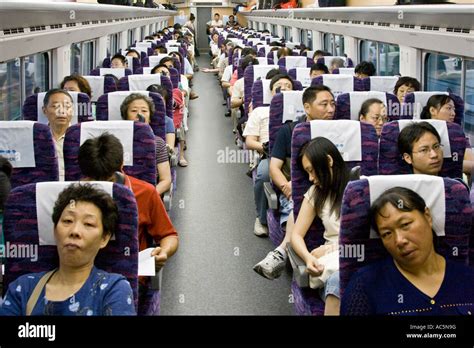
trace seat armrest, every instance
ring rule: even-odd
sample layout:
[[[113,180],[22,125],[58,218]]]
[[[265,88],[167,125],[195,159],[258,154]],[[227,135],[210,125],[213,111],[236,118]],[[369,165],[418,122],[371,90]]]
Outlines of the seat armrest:
[[[178,158],[176,153],[173,153],[170,157],[170,167],[177,167],[178,162]]]
[[[170,211],[172,203],[171,190],[173,188],[169,188],[171,189],[163,193],[162,199],[164,206],[165,204],[166,211]]]
[[[264,182],[264,189],[265,193],[268,203],[269,208],[274,210],[278,209],[278,197],[270,182]]]
[[[288,257],[290,261],[293,271],[293,276],[295,280],[300,288],[305,288],[309,287],[309,275],[306,271],[307,267],[305,262],[298,256],[296,252],[292,247],[290,243],[288,243],[287,246]]]
[[[157,291],[161,289],[162,275],[162,269],[164,268],[161,268],[156,274],[156,275],[151,277],[151,281],[150,288]]]

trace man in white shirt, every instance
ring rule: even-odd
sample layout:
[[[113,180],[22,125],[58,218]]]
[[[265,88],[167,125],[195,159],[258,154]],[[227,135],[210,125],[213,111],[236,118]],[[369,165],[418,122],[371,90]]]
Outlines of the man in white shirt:
[[[213,27],[218,27],[222,28],[223,26],[223,22],[220,18],[220,14],[219,13],[215,13],[214,15],[214,19],[211,22],[210,26]]]

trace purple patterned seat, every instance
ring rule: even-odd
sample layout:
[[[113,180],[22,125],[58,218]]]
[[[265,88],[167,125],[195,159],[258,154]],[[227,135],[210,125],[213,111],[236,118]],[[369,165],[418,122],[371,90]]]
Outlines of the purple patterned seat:
[[[282,73],[287,71],[284,69],[280,68],[276,65],[251,65],[246,68],[244,75],[244,117],[247,117],[248,113],[248,107],[252,99],[252,91],[253,83],[259,78],[264,78],[269,71],[273,69],[279,69]]]
[[[324,64],[329,68],[331,64],[331,61],[336,58],[340,58],[344,60],[345,62],[345,67],[354,67],[354,65],[352,59],[344,56],[326,56],[319,58],[317,61],[317,63]]]
[[[472,267],[474,267],[474,222],[473,220],[471,228],[471,232],[469,240],[469,265]],[[471,205],[471,206],[474,212],[474,189],[471,189],[470,195]]]
[[[453,99],[455,106],[455,117],[454,122],[462,126],[464,115],[464,102],[462,98],[457,95],[452,93],[431,91],[432,92],[415,92],[409,93],[404,97],[404,103],[407,106],[403,109],[406,111],[402,118],[410,119],[415,118],[420,115],[421,111],[426,104],[428,100],[432,95],[441,94],[447,94]]]
[[[264,79],[256,80],[253,85],[252,90],[252,105],[254,109],[261,106],[266,106],[270,105],[271,97],[271,91],[269,90],[270,80]],[[300,82],[293,80],[294,86],[294,90],[301,91],[303,88]],[[264,84],[266,89],[264,94]]]
[[[127,174],[156,186],[156,148],[155,137],[150,128],[147,124],[137,122],[133,122],[133,158],[131,158],[132,165],[124,165],[124,172]],[[81,138],[81,124],[69,127],[65,137],[64,145],[65,177],[66,181],[76,181],[83,178],[78,161],[78,156]],[[107,121],[110,125],[109,132],[113,134],[113,128],[116,122],[122,123],[127,121]],[[87,125],[93,128],[96,124],[99,125],[104,122],[97,121]],[[124,152],[126,153],[125,141],[118,136],[124,146]]]
[[[368,215],[371,202],[369,180],[362,179],[348,183],[344,194],[341,211],[341,225],[339,241],[341,249],[345,250],[354,245],[363,247],[363,259],[352,257],[348,254],[340,256],[340,288],[342,297],[351,277],[358,269],[390,255],[383,246],[380,238],[371,238],[370,220]],[[467,189],[462,182],[444,177],[440,185],[444,184],[445,197],[441,198],[445,201],[445,236],[438,236],[438,252],[451,259],[468,264],[468,240],[471,229],[472,210]],[[398,176],[380,176],[388,183],[384,186],[383,191],[391,187],[400,186],[408,187],[396,180]],[[432,179],[441,179],[437,177],[423,176],[421,180],[425,180],[425,184],[429,187],[433,185]],[[427,206],[431,206],[429,202],[418,189],[414,189],[426,200]],[[432,212],[433,216],[440,215]],[[455,254],[451,250],[456,250]]]
[[[13,166],[12,174],[10,179],[12,188],[19,186],[38,182],[51,181],[59,181],[58,163],[54,143],[49,126],[40,123],[29,121],[0,121],[0,154],[10,160]],[[33,141],[34,161],[35,167],[18,167],[14,160],[15,156],[12,159],[8,152],[15,149],[3,148],[3,144],[13,145],[10,139],[21,141],[26,143],[24,133],[19,134],[20,129],[18,125],[22,125],[27,132],[29,128],[32,128],[31,136]],[[15,126],[15,128],[10,128],[10,126]],[[23,155],[22,160],[25,159]]]
[[[300,210],[304,195],[311,185],[306,172],[302,169],[298,163],[298,157],[302,147],[311,139],[311,128],[310,123],[306,122],[297,125],[293,131],[292,142],[292,158],[291,162],[292,184],[292,196],[294,204],[294,208],[293,213],[296,220]],[[362,161],[355,161],[345,162],[349,169],[360,165],[362,175],[373,175],[377,174],[378,140],[373,126],[359,122],[361,129]],[[297,314],[302,315],[321,315],[324,311],[324,302],[319,298],[318,291],[308,288],[302,289],[293,281],[292,288]],[[316,217],[305,237],[305,241],[309,251],[325,243],[323,238],[324,228],[320,219]],[[324,122],[340,122],[338,121],[321,121]]]
[[[44,98],[47,92],[42,92],[40,93],[31,95],[25,99],[22,109],[22,120],[37,121],[41,123],[48,124],[48,121],[42,110]],[[78,92],[68,92],[73,99],[74,107],[74,114],[71,123],[84,122],[90,121],[93,119],[91,105],[89,96],[87,94]]]
[[[384,92],[393,93],[394,92],[394,88],[397,82],[399,77],[397,76],[371,76],[367,78],[363,78],[365,85],[366,83],[365,90],[370,91],[380,91]]]
[[[371,92],[355,92],[343,93],[339,95],[336,101],[336,106],[335,119],[346,119],[359,120],[359,112],[364,101],[372,98],[376,98],[382,101],[386,107],[388,119],[391,121],[399,119],[400,108],[400,104],[397,97],[390,93],[369,91]]]
[[[356,91],[365,91],[365,85],[362,79],[355,77],[356,76],[344,75],[324,74],[319,76],[318,76],[311,81],[311,86],[320,85],[325,85],[329,87],[333,93],[336,98],[341,94]],[[349,82],[352,78],[352,84]]]
[[[127,68],[98,68],[90,71],[89,75],[94,76],[102,76],[108,74],[114,75],[115,76],[119,79],[125,76],[132,75],[132,70]]]
[[[332,74],[341,74],[350,75],[354,76],[355,74],[355,68],[335,68],[334,70],[333,68]],[[393,92],[393,89],[392,90]]]
[[[399,122],[410,122],[408,121],[396,121],[385,124],[382,130],[380,141],[379,160],[379,172],[381,175],[412,174],[411,166],[404,161],[398,149],[398,138],[400,131]],[[466,143],[466,137],[461,127],[457,124],[436,120],[422,120],[432,123],[435,128],[437,123],[445,123],[447,127],[447,136],[443,141],[443,134],[437,129],[440,134],[442,142],[445,146],[444,150],[447,151],[446,144],[448,137],[452,156],[451,158],[447,158],[445,152],[445,156],[440,174],[440,176],[454,178],[462,178],[462,167]]]
[[[162,78],[157,78],[157,73],[152,75],[135,75],[132,77],[126,76],[120,80],[119,85],[119,91],[136,91],[140,90],[144,91],[152,84],[160,84],[167,90],[169,98],[166,104],[166,116],[173,118],[173,100],[172,96],[173,86],[171,80],[167,76],[159,75]],[[131,86],[130,81],[134,81]]]
[[[36,206],[39,185],[44,185],[49,188],[57,187],[58,193],[70,183],[61,182],[51,183],[29,184],[13,189],[10,194],[6,205],[3,228],[5,240],[11,245],[25,245],[38,246],[37,261],[33,263],[30,258],[15,258],[8,259],[5,265],[4,290],[8,288],[8,284],[20,276],[28,273],[48,271],[57,267],[59,262],[56,245],[40,245],[39,240],[39,219]],[[115,240],[111,240],[106,247],[99,252],[95,260],[95,266],[108,272],[123,274],[129,281],[133,291],[136,305],[138,297],[138,216],[134,194],[123,185],[108,183],[103,183],[109,186],[113,193],[113,197],[118,206],[119,214],[118,228],[115,234]],[[124,250],[127,250],[127,256],[124,256]]]
[[[91,102],[97,102],[98,98],[104,94],[117,91],[117,87],[115,80],[112,76],[92,76],[83,76],[89,83],[91,87],[92,93]]]
[[[140,93],[148,96],[153,100],[155,107],[155,111],[153,115],[151,115],[150,121],[150,125],[155,135],[159,136],[165,140],[165,124],[166,108],[162,97],[160,94],[146,91],[118,91],[101,96],[98,100],[96,110],[96,120],[100,121],[115,120],[122,120],[120,111],[120,107],[124,99],[129,95],[133,93]]]
[[[305,68],[303,67],[309,68],[314,64],[313,60],[311,58],[299,56],[292,56],[288,57],[282,57],[278,60],[278,64],[279,66],[288,70],[300,67]]]

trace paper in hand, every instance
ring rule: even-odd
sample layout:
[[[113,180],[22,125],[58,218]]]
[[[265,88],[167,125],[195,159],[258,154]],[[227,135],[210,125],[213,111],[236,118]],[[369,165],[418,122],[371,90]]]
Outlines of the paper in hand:
[[[138,273],[139,276],[155,276],[156,272],[155,267],[155,260],[154,256],[151,256],[151,254],[154,249],[155,248],[149,248],[139,252]]]

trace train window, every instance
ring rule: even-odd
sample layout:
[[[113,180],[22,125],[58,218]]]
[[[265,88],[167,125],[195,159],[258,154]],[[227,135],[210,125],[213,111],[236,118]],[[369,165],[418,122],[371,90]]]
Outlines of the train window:
[[[17,59],[5,62],[0,64],[0,120],[13,120],[20,119],[21,115],[21,95],[20,72],[20,65],[21,63],[19,57]]]
[[[398,45],[394,45],[383,43],[378,43],[378,52],[379,64],[378,75],[383,76],[391,76],[399,74],[399,58],[400,54]]]
[[[377,65],[377,61],[376,56],[377,58],[377,44],[376,42],[364,40],[361,43],[360,57],[360,61],[365,61],[372,62],[376,67]]]
[[[344,37],[341,35],[334,35],[334,48],[333,55],[338,56],[343,56],[345,52],[344,47]]]
[[[333,55],[333,46],[334,39],[333,35],[329,33],[325,33],[323,36],[323,50],[330,53]]]
[[[425,90],[430,91],[445,91],[449,90],[457,95],[461,95],[461,59],[457,57],[453,57],[435,53],[430,53],[426,55],[425,62]]]
[[[72,43],[70,47],[70,72],[73,73],[79,74],[81,73],[80,68],[81,70],[81,44],[79,43]]]
[[[311,30],[307,30],[307,42],[306,46],[311,50],[313,49],[313,45],[312,32]]]
[[[117,52],[118,52],[119,47],[118,46],[118,34],[113,34],[109,36],[109,52],[107,52],[111,55],[113,55]]]
[[[95,52],[94,48],[94,44],[93,40],[88,42],[83,42],[82,45],[82,74],[86,75],[87,74],[95,67],[94,56],[94,52]]]
[[[287,41],[291,41],[290,32],[290,28],[285,26],[284,29],[284,39]]]
[[[271,33],[273,36],[277,36],[278,35],[277,32],[277,26],[273,24],[271,26]]]
[[[133,43],[134,38],[134,34],[132,29],[129,29],[128,32],[128,39],[127,41],[129,46],[131,46]]]
[[[25,57],[24,60],[25,91],[25,98],[33,94],[41,92],[45,92],[49,90],[49,57],[47,52],[37,54]]]
[[[464,100],[465,102],[465,108],[464,125],[466,134],[470,137],[471,147],[474,143],[474,60],[465,60],[466,71]]]

